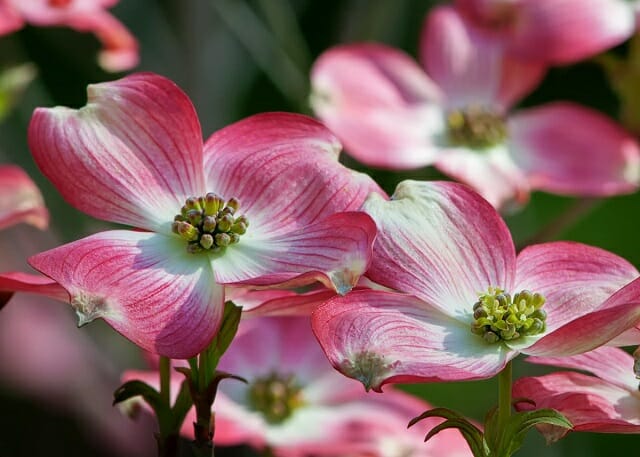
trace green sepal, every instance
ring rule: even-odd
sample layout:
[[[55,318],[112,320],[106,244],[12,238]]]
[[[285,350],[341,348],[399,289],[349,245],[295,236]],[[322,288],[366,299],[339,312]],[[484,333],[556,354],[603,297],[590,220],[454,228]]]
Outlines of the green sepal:
[[[167,424],[171,417],[171,411],[168,407],[162,400],[160,393],[155,389],[149,385],[139,380],[133,380],[125,383],[114,392],[114,396],[113,405],[123,402],[137,396],[141,396],[148,405],[153,409],[160,424]]]
[[[472,452],[475,457],[489,457],[489,449],[484,439],[482,432],[473,424],[460,414],[447,408],[435,408],[425,412],[411,420],[408,425],[409,428],[422,420],[431,417],[439,417],[447,420],[434,427],[426,434],[424,441],[426,442],[441,431],[446,429],[455,428],[459,430],[467,442]]]
[[[206,357],[206,366],[215,369],[217,366],[221,357],[225,353],[235,336],[240,322],[242,308],[237,306],[231,301],[226,301],[221,326],[216,335],[210,344],[200,356]],[[204,373],[205,379],[205,384],[208,385],[212,378],[212,373]]]
[[[539,409],[541,410],[519,412],[513,415],[504,431],[503,447],[497,455],[511,456],[514,453],[521,447],[527,432],[531,427],[542,424],[547,424],[568,429],[573,427],[572,423],[563,415],[558,411],[551,409]]]
[[[487,444],[490,449],[497,449],[499,446],[499,441],[500,437],[497,423],[498,417],[498,408],[493,406],[487,413],[485,417],[484,428],[484,438]]]

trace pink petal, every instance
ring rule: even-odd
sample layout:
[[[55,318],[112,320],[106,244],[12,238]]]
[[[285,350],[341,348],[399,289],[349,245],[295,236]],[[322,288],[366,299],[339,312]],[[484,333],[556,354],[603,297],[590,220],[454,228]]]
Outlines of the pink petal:
[[[213,267],[217,282],[226,284],[241,285],[266,286],[280,285],[290,287],[308,284],[314,281],[320,281],[341,294],[345,294],[355,286],[359,278],[367,269],[371,260],[373,242],[376,235],[376,225],[367,214],[360,212],[346,212],[332,215],[323,220],[288,233],[271,235],[257,228],[253,236],[247,230],[238,243],[228,247],[224,255],[213,259]]]
[[[640,182],[640,148],[634,138],[611,120],[596,111],[572,103],[558,102],[519,112],[508,121],[514,159],[527,174],[531,187],[559,194],[603,196],[634,192]]]
[[[289,316],[309,316],[314,309],[321,303],[337,295],[334,291],[323,288],[319,290],[300,294],[286,290],[249,290],[239,296],[231,298],[227,295],[227,299],[233,300],[235,304],[243,307],[243,317],[274,316],[284,315]]]
[[[430,77],[440,86],[447,97],[447,104],[452,107],[463,107],[469,105],[494,105],[499,89],[501,75],[502,51],[500,42],[475,33],[473,29],[469,28],[453,8],[444,6],[432,9],[426,19],[421,38],[421,59]]]
[[[406,181],[399,184],[390,202],[374,196],[365,203],[364,208],[373,218],[378,226],[379,234],[374,247],[374,258],[367,276],[378,283],[396,290],[414,295],[447,314],[470,324],[473,304],[477,301],[479,293],[485,292],[489,286],[511,290],[515,271],[515,251],[509,231],[497,212],[482,198],[465,186],[447,182],[428,182]]]
[[[536,409],[551,408],[558,410],[572,422],[574,431],[591,431],[605,433],[640,433],[640,420],[638,414],[640,402],[631,392],[594,377],[572,372],[562,372],[540,377],[523,378],[516,381],[513,387],[513,397],[528,398],[536,402]],[[525,403],[520,403],[518,407],[524,409],[532,409]]]
[[[256,226],[272,233],[284,233],[293,229],[298,229],[336,212],[357,210],[370,192],[383,193],[377,184],[367,175],[350,170],[339,163],[340,143],[328,129],[318,122],[305,116],[287,113],[266,113],[250,117],[224,128],[211,136],[205,146],[205,166],[208,188],[226,199],[234,197],[240,200],[240,212],[248,217],[252,231]]]
[[[637,326],[627,330],[614,338],[607,343],[608,346],[619,347],[625,346],[640,345],[640,324]]]
[[[452,318],[414,297],[390,292],[361,290],[352,292],[346,296],[332,299],[317,308],[312,315],[313,330],[327,356],[334,367],[347,376],[357,379],[367,387],[379,391],[385,383],[425,382],[480,379],[492,377],[502,369],[508,360],[517,354],[502,345],[487,345],[481,338],[471,333],[470,325]]]
[[[588,313],[578,311],[573,320],[551,331],[531,346],[521,351],[531,355],[548,356],[557,356],[572,355],[587,352],[603,345],[622,333],[640,323],[640,278],[637,278],[614,294],[603,303]]]
[[[507,207],[511,205],[520,206],[528,201],[530,188],[526,178],[523,173],[514,162],[505,145],[499,145],[491,149],[480,151],[463,148],[448,150],[440,156],[435,165],[441,171],[470,186],[496,208]]]
[[[100,10],[90,14],[78,14],[71,17],[67,20],[68,25],[76,30],[83,31],[93,32],[102,44],[103,48],[99,56],[99,63],[106,71],[117,72],[128,70],[134,67],[138,64],[139,58],[138,43],[125,26],[113,16],[105,11]]]
[[[0,275],[0,290],[10,292],[27,292],[48,297],[59,301],[70,302],[69,293],[62,286],[52,279],[46,276],[29,274],[20,272],[8,272]]]
[[[6,0],[0,0],[0,36],[4,35],[9,34],[18,30],[24,26],[24,22],[16,9]]]
[[[543,294],[546,299],[545,309],[548,315],[546,323],[549,332],[584,315],[597,309],[616,291],[640,275],[636,268],[623,258],[602,249],[574,242],[553,242],[526,247],[518,256],[515,292],[525,289]]]
[[[37,255],[28,259],[33,266],[62,285],[68,292],[81,325],[97,318],[103,318],[116,330],[144,349],[173,358],[188,358],[200,352],[211,340],[219,325],[224,299],[224,290],[214,282],[207,256],[197,256],[187,253],[181,240],[156,234],[127,231],[112,231],[100,233]]]
[[[505,109],[516,103],[534,89],[541,81],[546,71],[546,65],[505,55],[503,42],[492,37],[480,33],[464,20],[455,9],[445,6],[433,8],[426,18],[421,37],[421,59],[428,73],[438,84],[446,95],[448,106],[462,107],[476,105]]]
[[[201,130],[193,106],[185,94],[169,80],[154,74],[136,74],[114,82],[92,85],[88,87],[89,103],[79,110],[58,107],[50,109],[36,109],[29,128],[29,144],[37,164],[58,189],[69,203],[95,217],[138,227],[168,232],[174,216],[178,213],[186,197],[203,195]]]
[[[345,143],[347,151],[362,163],[393,169],[415,168],[431,163],[436,153],[435,148],[428,143],[432,133],[442,128],[442,115],[437,105],[440,96],[439,91],[428,78],[423,71],[410,57],[398,50],[378,44],[367,43],[334,47],[320,56],[312,68],[311,76],[313,91],[311,102],[315,112]]]
[[[572,63],[592,56],[616,45],[629,38],[635,28],[634,9],[623,0],[523,0],[516,2],[506,2],[502,0],[457,0],[456,5],[463,14],[476,25],[491,33],[499,35],[509,46],[509,52],[521,58],[560,64]]]
[[[13,165],[0,165],[0,228],[4,228],[11,225],[22,222],[28,223],[35,226],[40,229],[44,230],[48,225],[49,215],[44,203],[42,196],[36,185],[22,169]]]
[[[582,354],[566,357],[528,357],[526,361],[532,363],[588,371],[605,381],[618,387],[632,391],[637,390],[638,385],[638,381],[633,373],[634,360],[632,356],[621,349],[613,347],[600,347],[592,351]]]

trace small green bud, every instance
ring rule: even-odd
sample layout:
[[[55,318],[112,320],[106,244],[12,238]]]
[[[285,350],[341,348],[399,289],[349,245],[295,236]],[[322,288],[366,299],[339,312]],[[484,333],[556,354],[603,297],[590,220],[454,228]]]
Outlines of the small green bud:
[[[224,247],[228,246],[231,242],[231,238],[229,234],[225,233],[219,233],[215,235],[215,241],[216,245],[223,247]]]
[[[192,225],[197,226],[201,224],[202,220],[202,214],[199,210],[191,209],[187,211],[186,216],[187,219]]]
[[[233,212],[232,214],[236,212],[238,209],[240,205],[240,203],[237,199],[233,198],[232,198],[226,203],[226,207],[229,208],[230,208],[234,211]]]
[[[213,246],[214,242],[214,237],[210,234],[203,234],[200,239],[200,243],[201,247],[205,249],[209,249]]]
[[[219,231],[224,232],[225,232],[229,231],[234,222],[232,216],[228,214],[227,214],[218,220],[218,222],[217,226]]]
[[[205,197],[204,210],[204,214],[211,216],[215,216],[220,209],[224,201],[214,193],[207,193]]]
[[[173,222],[176,226],[176,231],[181,237],[187,241],[193,241],[197,240],[199,234],[198,230],[194,226],[187,222]]]
[[[491,344],[493,344],[499,341],[500,337],[495,333],[491,331],[487,331],[489,332],[484,333],[483,337],[485,341]]]
[[[202,231],[212,233],[215,229],[217,225],[215,217],[211,216],[206,216],[203,218],[202,227]]]

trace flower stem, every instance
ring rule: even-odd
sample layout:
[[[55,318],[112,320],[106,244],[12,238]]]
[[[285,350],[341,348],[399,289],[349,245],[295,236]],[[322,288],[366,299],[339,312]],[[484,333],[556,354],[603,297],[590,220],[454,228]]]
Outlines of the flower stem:
[[[512,363],[510,360],[498,376],[498,408],[497,431],[501,448],[508,443],[504,443],[505,436],[504,435],[511,416],[512,404]]]
[[[158,413],[159,433],[157,436],[158,446],[158,457],[176,457],[178,454],[179,436],[178,431],[173,429],[172,424],[172,416]],[[160,384],[160,397],[161,401],[164,405],[167,412],[171,410],[170,374],[171,366],[171,360],[167,357],[161,356],[159,362]]]
[[[160,384],[160,392],[162,400],[166,405],[170,406],[170,371],[171,363],[168,357],[161,356],[159,362]]]

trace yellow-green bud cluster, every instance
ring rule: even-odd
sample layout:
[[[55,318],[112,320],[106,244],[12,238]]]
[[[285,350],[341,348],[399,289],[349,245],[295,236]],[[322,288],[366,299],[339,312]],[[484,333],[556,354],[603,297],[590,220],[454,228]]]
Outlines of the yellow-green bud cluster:
[[[541,294],[523,290],[512,297],[499,288],[489,287],[488,293],[479,294],[479,300],[473,305],[474,321],[471,325],[471,331],[475,334],[482,336],[489,343],[494,343],[504,340],[508,341],[516,339],[522,336],[529,336],[539,334],[545,331],[546,312],[542,308],[546,300]]]
[[[280,423],[286,419],[299,407],[303,404],[301,389],[296,382],[294,375],[284,376],[273,373],[265,377],[256,379],[250,386],[248,394],[248,403],[253,410],[260,412],[267,422],[274,424]]]
[[[447,127],[447,135],[450,144],[454,146],[462,146],[477,149],[486,149],[502,143],[507,138],[507,129],[504,116],[478,106],[470,106],[465,109],[455,110],[449,112],[446,119]]]
[[[172,226],[172,231],[177,234],[187,242],[187,251],[191,253],[205,252],[220,253],[228,246],[239,242],[240,238],[247,230],[249,223],[245,216],[235,216],[240,205],[238,200],[233,198],[225,202],[222,198],[213,193],[208,193],[203,197],[191,197],[187,199],[179,214],[175,216]]]

